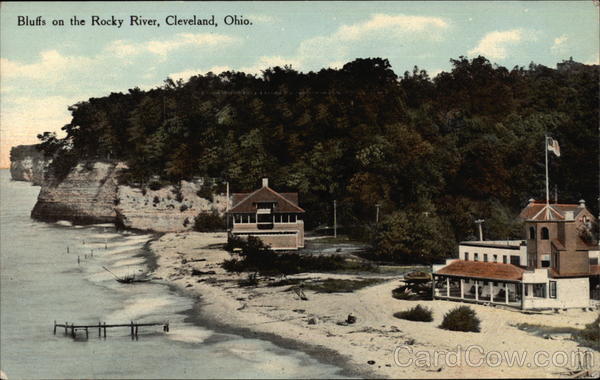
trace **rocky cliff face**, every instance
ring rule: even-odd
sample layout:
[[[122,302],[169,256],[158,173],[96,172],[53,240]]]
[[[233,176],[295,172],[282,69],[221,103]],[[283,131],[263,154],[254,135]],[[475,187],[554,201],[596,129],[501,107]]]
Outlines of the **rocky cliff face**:
[[[202,212],[216,212],[222,215],[226,209],[227,199],[225,195],[214,194],[208,199],[198,196],[202,187],[202,182],[189,182],[183,181],[177,186],[170,186],[155,190],[134,188],[118,184],[117,177],[119,171],[125,168],[125,164],[114,164],[97,162],[90,164],[79,164],[61,181],[56,181],[50,174],[44,182],[32,214],[33,218],[47,221],[68,220],[79,224],[102,223],[116,223],[125,228],[163,232],[174,232],[188,230],[193,227],[195,217]]]
[[[21,145],[11,148],[10,157],[11,162],[10,171],[12,179],[18,181],[26,181],[31,182],[35,185],[41,185],[43,181],[45,172],[51,160],[44,157],[43,153],[37,150],[35,145]]]

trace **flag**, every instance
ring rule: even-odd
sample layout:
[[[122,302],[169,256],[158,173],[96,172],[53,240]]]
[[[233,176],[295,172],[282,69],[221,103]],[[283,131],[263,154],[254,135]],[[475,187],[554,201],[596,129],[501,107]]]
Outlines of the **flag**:
[[[547,140],[547,147],[548,151],[552,152],[558,157],[560,157],[560,147],[558,141],[553,139],[550,137],[548,137]]]

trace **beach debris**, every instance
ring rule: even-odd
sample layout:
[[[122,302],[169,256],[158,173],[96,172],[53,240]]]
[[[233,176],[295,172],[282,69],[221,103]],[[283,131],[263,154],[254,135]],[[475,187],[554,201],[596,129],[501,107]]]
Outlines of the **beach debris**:
[[[429,369],[425,371],[429,372],[440,372],[442,371],[442,367],[440,367],[436,369]]]
[[[308,300],[308,298],[305,294],[304,292],[300,287],[296,286],[294,287],[292,287],[292,289],[297,296],[302,300]]]
[[[308,319],[308,324],[311,325],[316,325],[318,323],[318,319],[316,317],[312,317]]]
[[[414,340],[416,339],[410,338],[406,340],[405,343],[407,345],[414,345],[416,341]]]
[[[370,365],[374,365],[376,362],[373,360],[369,360],[366,362]]]
[[[244,310],[246,307],[247,309],[247,303],[242,303],[244,304],[240,307],[236,309],[239,311]]]
[[[189,283],[186,285],[186,288],[192,287],[193,285]]]
[[[291,311],[299,313],[303,313],[307,310],[303,309],[294,309]]]
[[[189,262],[203,262],[207,260],[205,258],[195,259],[189,259],[183,258],[182,261],[183,264],[185,264]]]
[[[203,271],[195,269],[192,269],[192,276],[207,275],[212,275],[216,274],[216,272],[212,270],[208,271]]]
[[[347,317],[346,321],[348,324],[352,324],[356,323],[357,319],[356,317],[351,314],[353,313],[350,313]]]
[[[118,282],[123,283],[124,283],[147,282],[151,280],[151,279],[146,276],[147,277],[138,277],[137,278],[135,274],[128,275],[124,277],[120,277],[115,274],[107,268],[104,266],[101,267],[113,275]]]

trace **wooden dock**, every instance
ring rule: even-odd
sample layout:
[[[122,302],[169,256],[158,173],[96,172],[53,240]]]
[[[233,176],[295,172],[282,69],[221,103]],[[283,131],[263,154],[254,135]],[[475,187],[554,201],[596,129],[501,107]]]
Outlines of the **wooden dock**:
[[[64,329],[64,334],[69,335],[70,334],[72,338],[76,338],[76,331],[85,331],[86,338],[89,338],[89,330],[98,329],[98,337],[106,338],[108,328],[129,328],[132,340],[138,338],[138,332],[140,327],[155,326],[162,326],[164,332],[169,332],[169,322],[139,323],[135,323],[131,320],[129,324],[108,324],[105,322],[98,322],[98,324],[90,325],[79,325],[72,323],[65,322],[64,324],[58,324],[55,320],[53,332],[55,336],[58,328]]]

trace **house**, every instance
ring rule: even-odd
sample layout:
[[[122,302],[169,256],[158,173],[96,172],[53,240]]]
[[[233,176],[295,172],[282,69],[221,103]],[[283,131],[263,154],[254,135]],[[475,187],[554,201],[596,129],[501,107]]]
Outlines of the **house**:
[[[434,298],[479,303],[502,304],[522,309],[538,309],[587,307],[600,298],[600,267],[598,263],[600,252],[598,245],[593,244],[592,226],[596,219],[585,206],[583,199],[577,204],[553,204],[531,200],[519,215],[524,222],[525,240],[505,241],[472,241],[459,243],[459,258],[447,260],[445,264],[433,266]]]
[[[261,188],[251,193],[233,193],[232,198],[232,208],[227,212],[233,218],[233,224],[229,235],[241,237],[254,236],[260,238],[265,244],[270,245],[272,250],[295,250],[304,247],[304,230],[303,215],[305,211],[298,206],[298,193],[278,193],[269,187],[267,178],[263,178]]]

